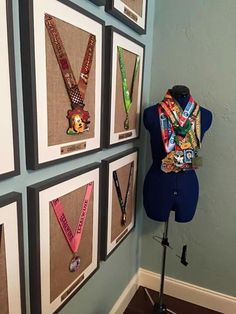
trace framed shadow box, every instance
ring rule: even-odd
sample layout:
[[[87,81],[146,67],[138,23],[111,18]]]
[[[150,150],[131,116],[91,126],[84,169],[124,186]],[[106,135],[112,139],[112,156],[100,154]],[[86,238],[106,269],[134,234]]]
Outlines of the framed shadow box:
[[[20,4],[22,57],[23,69],[23,83],[26,138],[27,168],[34,169],[99,150],[101,146],[101,102],[103,74],[103,34],[104,22],[70,1],[64,0],[21,0]]]
[[[29,209],[28,214],[29,236],[30,276],[31,312],[35,314],[44,314],[57,313],[97,270],[99,266],[98,248],[99,244],[99,171],[100,163],[95,163],[90,165],[64,174],[28,187],[28,205]]]
[[[146,32],[147,7],[147,1],[149,0],[107,0],[106,3],[105,10],[127,25],[138,33],[141,34],[145,34]]]
[[[107,116],[104,137],[105,144],[107,147],[122,143],[139,137],[140,127],[140,114],[142,102],[143,71],[144,65],[144,54],[145,46],[112,26],[106,26],[106,51],[105,55],[106,61],[106,70],[105,79],[107,88],[105,91],[105,99]]]
[[[1,101],[0,112],[1,116],[0,131],[0,180],[14,176],[19,174],[19,158],[18,135],[17,109],[16,104],[15,68],[14,67],[14,48],[13,33],[12,0],[2,0],[0,3],[0,26],[1,32],[0,49],[1,53],[0,64],[0,89]]]
[[[0,299],[0,312],[6,314],[25,314],[26,312],[25,304],[24,269],[23,244],[22,212],[21,195],[15,192],[13,192],[0,197],[0,276],[1,280]]]
[[[105,261],[128,235],[135,226],[136,193],[137,179],[138,153],[138,149],[134,148],[106,159],[102,160],[103,182],[104,191],[102,197],[102,234],[101,257]]]

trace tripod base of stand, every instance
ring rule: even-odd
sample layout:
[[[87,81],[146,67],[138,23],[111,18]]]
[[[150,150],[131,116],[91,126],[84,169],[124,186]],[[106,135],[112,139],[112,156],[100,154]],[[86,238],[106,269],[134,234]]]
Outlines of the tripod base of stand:
[[[153,314],[169,314],[167,313],[174,314],[178,314],[174,312],[167,308],[167,306],[163,304],[159,305],[161,304],[157,303],[154,305]]]
[[[153,314],[167,314],[168,312],[167,306],[163,304],[161,305],[158,303],[157,303],[154,305]]]

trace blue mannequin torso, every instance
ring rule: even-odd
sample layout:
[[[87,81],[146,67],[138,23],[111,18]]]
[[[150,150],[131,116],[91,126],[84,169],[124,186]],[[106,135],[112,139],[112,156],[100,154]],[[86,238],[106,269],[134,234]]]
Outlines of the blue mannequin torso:
[[[161,161],[166,155],[162,139],[157,105],[153,105],[145,109],[143,119],[145,127],[150,133],[150,138],[153,162],[145,178],[143,191],[144,207],[148,217],[158,221],[167,221],[171,210],[175,211],[175,220],[178,222],[187,222],[193,219],[197,204],[199,191],[198,179],[194,170],[179,172],[164,173],[161,169]],[[200,108],[201,120],[201,142],[205,133],[209,128],[212,122],[212,115],[210,111],[202,107]],[[189,96],[174,97],[181,106],[184,109],[189,100]]]

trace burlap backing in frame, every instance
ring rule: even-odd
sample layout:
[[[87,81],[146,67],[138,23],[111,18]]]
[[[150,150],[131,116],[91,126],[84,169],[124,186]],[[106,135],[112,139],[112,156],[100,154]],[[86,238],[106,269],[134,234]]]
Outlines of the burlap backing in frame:
[[[143,0],[121,0],[125,5],[126,3],[126,5],[140,16],[142,17],[142,10],[143,4]]]
[[[58,222],[52,206],[49,204],[50,212],[50,296],[51,302],[57,297],[75,280],[80,277],[83,272],[92,262],[92,250],[93,242],[92,244],[93,232],[93,191],[91,195],[87,213],[86,221],[84,227],[78,252],[81,259],[80,269],[73,273],[69,271],[69,265],[72,258],[73,254]],[[86,189],[86,185],[85,185],[59,198],[72,231],[75,232],[78,222]]]
[[[1,314],[7,314],[9,313],[8,302],[8,295],[7,288],[8,290],[7,284],[6,259],[5,252],[5,248],[4,229],[4,225],[0,225],[0,310]]]
[[[127,221],[125,226],[121,226],[121,210],[114,182],[113,181],[112,188],[112,212],[111,235],[111,242],[113,242],[127,227],[130,223],[134,214],[135,196],[133,185],[135,178],[134,168],[133,173],[131,178],[130,189],[130,193],[128,197],[127,203],[127,207],[126,211],[127,217],[126,216]],[[131,163],[128,164],[116,170],[120,185],[123,201],[125,197],[128,181],[129,174]]]
[[[116,80],[115,115],[115,133],[125,132],[124,123],[126,116],[123,97],[122,83],[118,53],[117,56],[117,67]],[[140,66],[135,80],[133,94],[133,99],[132,106],[129,112],[129,130],[136,129],[137,125],[136,126],[137,112],[137,108],[139,104],[137,103],[138,97],[139,76],[140,70]],[[127,80],[129,91],[131,86],[133,74],[134,67],[136,59],[136,54],[133,53],[124,49],[123,50],[124,60],[126,71]]]
[[[49,146],[67,143],[72,141],[85,140],[94,137],[95,113],[95,79],[96,57],[96,47],[94,50],[92,65],[90,72],[89,79],[85,96],[85,105],[84,110],[89,111],[90,117],[89,131],[74,135],[69,135],[65,133],[69,125],[68,120],[66,117],[68,110],[72,109],[65,85],[48,33],[45,26],[46,48],[47,96],[48,128],[48,144]],[[86,50],[89,37],[89,33],[55,17],[56,25],[68,56],[75,78],[78,81],[81,68]]]

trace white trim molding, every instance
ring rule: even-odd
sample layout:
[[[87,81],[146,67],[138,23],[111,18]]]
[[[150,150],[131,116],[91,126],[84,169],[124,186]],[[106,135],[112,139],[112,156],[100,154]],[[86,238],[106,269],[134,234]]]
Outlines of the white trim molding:
[[[138,285],[138,271],[130,281],[129,283],[118,299],[117,301],[109,313],[110,314],[123,314],[125,310],[135,294],[139,286]]]
[[[165,276],[165,294],[204,307],[226,314],[236,314],[236,297],[231,296],[207,289],[172,278]],[[110,314],[123,314],[124,311],[133,297],[139,286],[143,286],[153,290],[158,291],[160,284],[160,274],[155,273],[145,269],[140,268],[135,276],[131,280],[109,313]]]
[[[226,314],[236,314],[236,297],[231,296],[207,289],[172,278],[165,276],[165,294],[204,307]],[[138,286],[142,286],[158,291],[160,283],[160,274],[159,274],[140,268],[138,272]]]

